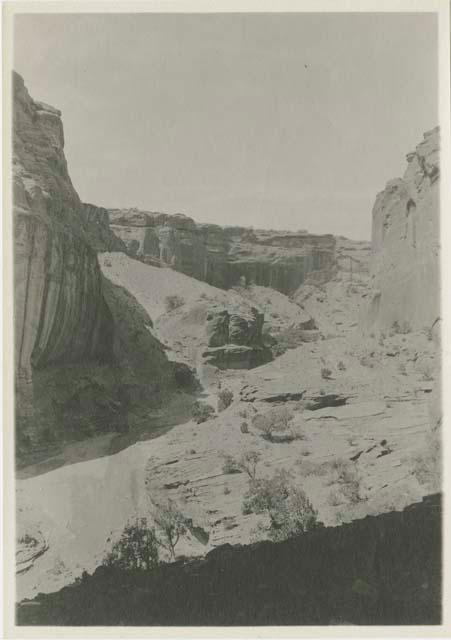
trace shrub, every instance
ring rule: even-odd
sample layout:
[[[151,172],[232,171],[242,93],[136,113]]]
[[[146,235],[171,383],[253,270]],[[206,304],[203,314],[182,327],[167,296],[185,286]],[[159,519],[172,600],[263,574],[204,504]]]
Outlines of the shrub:
[[[263,414],[256,414],[252,420],[252,425],[262,433],[262,437],[272,442],[274,438],[274,432],[282,432],[287,431],[293,418],[293,414],[291,410],[286,407],[277,407]]]
[[[170,312],[184,305],[185,304],[185,300],[181,297],[177,295],[170,295],[165,297],[165,306],[166,312]]]
[[[222,470],[224,474],[242,473],[242,471],[237,460],[230,455],[225,454],[224,456],[224,461],[222,466]]]
[[[441,453],[441,446],[439,432],[432,432],[426,437],[424,447],[422,451],[413,457],[412,472],[420,484],[428,487],[431,492],[442,490],[442,485],[441,470],[442,466]]]
[[[324,366],[321,370],[321,377],[324,379],[330,379],[332,372],[331,370],[325,367]]]
[[[391,335],[400,334],[407,334],[411,332],[412,330],[411,325],[406,321],[405,321],[400,324],[397,320],[392,323],[390,333]]]
[[[154,528],[148,526],[147,518],[140,518],[126,525],[119,540],[113,544],[111,551],[105,557],[103,564],[109,566],[115,566],[124,569],[140,569],[149,570],[158,566],[159,556],[158,548],[159,544]]]
[[[343,361],[340,360],[337,365],[338,370],[343,371],[347,368],[346,367]]]
[[[406,366],[405,364],[401,362],[398,366],[398,370],[401,375],[407,375]]]
[[[248,422],[243,421],[240,426],[240,429],[241,433],[246,434],[250,433],[249,432]]]
[[[240,470],[244,471],[249,476],[250,480],[256,480],[256,469],[257,465],[261,458],[261,453],[254,451],[248,451],[244,452],[240,458],[238,463]]]
[[[181,537],[186,534],[190,523],[186,517],[181,513],[173,502],[169,500],[165,505],[155,505],[154,520],[160,534],[158,537],[158,544],[164,548],[169,552],[171,558],[175,560],[175,548]]]
[[[223,491],[224,495],[229,495],[231,492],[230,487],[229,489],[228,485],[224,485],[224,487]]]
[[[291,475],[284,470],[279,470],[270,478],[250,481],[249,489],[244,498],[242,509],[245,514],[253,513],[257,514],[266,513],[269,518],[270,525],[267,531],[269,538],[275,541],[285,540],[318,526],[317,513],[304,492],[293,484]]]
[[[218,413],[224,410],[230,406],[233,400],[233,393],[230,389],[224,388],[219,391],[218,396]]]
[[[343,503],[343,497],[341,493],[335,490],[332,490],[329,494],[327,501],[330,506],[337,506]]]
[[[247,410],[243,409],[245,410],[240,410],[239,412],[239,416],[242,418],[247,418],[248,416]]]
[[[210,419],[215,413],[214,408],[206,403],[200,401],[196,401],[193,406],[192,413],[193,418],[196,422],[198,424],[202,423]]]

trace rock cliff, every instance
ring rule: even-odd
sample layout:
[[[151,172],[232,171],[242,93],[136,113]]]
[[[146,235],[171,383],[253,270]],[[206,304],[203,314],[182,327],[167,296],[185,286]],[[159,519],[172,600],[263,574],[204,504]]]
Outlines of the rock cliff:
[[[221,288],[227,288],[242,283],[250,283],[273,288],[287,294],[294,292],[310,273],[314,273],[326,280],[330,278],[335,268],[335,238],[331,235],[316,236],[303,231],[293,233],[248,229],[240,227],[222,227],[211,224],[197,224],[190,218],[181,214],[171,215],[134,209],[109,209],[112,231],[126,244],[128,254],[156,266],[169,266],[185,274]]]
[[[71,183],[63,150],[64,142],[63,129],[59,111],[30,97],[19,74],[14,74],[13,164],[14,237],[15,243],[14,266],[15,307],[15,351],[18,421],[32,417],[33,408],[32,372],[52,365],[91,361],[104,362],[109,359],[112,342],[113,325],[111,315],[102,295],[101,276],[95,253],[88,243],[81,216],[81,203]]]
[[[123,249],[123,243],[109,231],[107,210],[82,204],[71,182],[64,153],[64,137],[60,111],[31,98],[20,75],[13,73],[13,161],[15,373],[16,401],[17,451],[19,457],[65,440],[95,433],[99,430],[129,429],[130,423],[129,405],[138,396],[147,406],[172,385],[176,365],[170,365],[161,346],[148,330],[151,320],[131,296],[105,282],[100,270],[96,252],[106,248]],[[138,402],[132,417],[140,414]]]
[[[438,127],[424,134],[424,139],[407,158],[408,165],[403,177],[391,180],[383,191],[377,195],[373,210],[372,245],[372,297],[370,313],[371,321],[381,328],[389,327],[395,323],[407,323],[414,329],[433,326],[440,314],[439,261],[439,131]]]

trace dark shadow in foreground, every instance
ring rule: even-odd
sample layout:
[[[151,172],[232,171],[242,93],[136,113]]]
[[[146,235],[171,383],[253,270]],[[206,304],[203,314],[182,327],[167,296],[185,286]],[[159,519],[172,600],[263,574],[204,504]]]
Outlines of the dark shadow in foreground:
[[[151,572],[117,570],[100,566],[92,576],[85,575],[80,581],[53,594],[39,595],[33,600],[20,603],[17,608],[17,625],[318,625],[354,624],[359,625],[412,625],[441,624],[441,496],[436,494],[399,512],[391,512],[333,528],[320,528],[296,538],[280,543],[265,542],[247,546],[220,546],[201,559],[163,565]]]

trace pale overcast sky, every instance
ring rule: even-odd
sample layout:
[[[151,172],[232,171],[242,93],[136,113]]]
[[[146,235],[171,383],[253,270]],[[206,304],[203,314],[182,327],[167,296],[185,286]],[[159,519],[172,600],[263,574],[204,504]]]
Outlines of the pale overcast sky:
[[[23,77],[32,97],[62,109],[70,177],[82,200],[106,207],[135,207],[188,214],[198,221],[332,233],[359,239],[370,239],[372,206],[377,192],[384,188],[386,181],[404,173],[405,155],[421,141],[423,132],[438,124],[436,17],[432,14],[184,14],[48,15],[17,15],[15,26],[15,68]]]

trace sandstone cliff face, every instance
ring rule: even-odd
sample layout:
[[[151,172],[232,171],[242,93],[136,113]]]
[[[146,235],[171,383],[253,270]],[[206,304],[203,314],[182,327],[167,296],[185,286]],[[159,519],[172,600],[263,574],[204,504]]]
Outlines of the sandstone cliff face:
[[[424,134],[424,140],[417,146],[415,151],[407,155],[408,165],[403,178],[391,180],[382,192],[378,194],[373,210],[372,247],[372,282],[373,290],[370,314],[372,322],[381,327],[389,327],[395,322],[401,323],[406,322],[414,329],[433,325],[440,313],[439,260],[439,129],[436,128]]]
[[[14,73],[13,171],[14,239],[14,288],[17,453],[20,458],[71,439],[94,434],[100,431],[127,430],[140,420],[140,414],[149,423],[149,407],[160,404],[162,396],[175,386],[176,366],[169,363],[162,347],[147,329],[153,323],[133,297],[104,281],[99,266],[96,251],[109,249],[124,250],[124,245],[109,229],[108,211],[82,204],[71,183],[64,154],[64,138],[60,112],[52,107],[35,101],[30,97],[21,77]]]
[[[88,360],[105,361],[109,356],[113,328],[111,316],[103,298],[101,288],[101,277],[96,255],[87,242],[80,216],[80,202],[70,180],[63,151],[64,141],[60,111],[31,99],[20,76],[14,73],[13,185],[15,254],[14,259],[15,314],[15,351],[18,418],[32,414],[32,370],[63,362],[67,364]]]
[[[171,215],[134,209],[123,210],[111,209],[109,213],[112,231],[126,244],[128,254],[155,266],[170,266],[176,270],[218,287],[227,288],[245,282],[270,287],[285,293],[293,293],[310,273],[321,274],[326,280],[331,278],[335,265],[335,239],[332,235],[316,236],[303,232],[294,233],[247,229],[239,227],[222,227],[210,224],[197,224],[190,218],[181,214]]]

